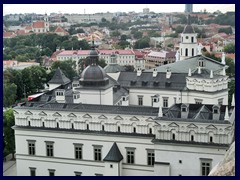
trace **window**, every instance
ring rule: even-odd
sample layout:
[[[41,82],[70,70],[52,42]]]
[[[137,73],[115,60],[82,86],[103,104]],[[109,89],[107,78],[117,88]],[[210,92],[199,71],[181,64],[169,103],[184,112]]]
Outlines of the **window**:
[[[194,56],[194,48],[192,48],[192,56]]]
[[[135,162],[134,156],[135,152],[135,148],[127,148],[127,163],[132,164],[136,163]]]
[[[185,56],[188,56],[188,49],[186,47],[185,52]]]
[[[133,127],[133,133],[136,133],[136,127]]]
[[[75,154],[75,159],[82,159],[82,144],[74,144]]]
[[[152,134],[152,128],[149,128],[149,134]]]
[[[219,99],[218,100],[218,104],[221,105],[223,104],[223,98]]]
[[[201,175],[204,176],[208,176],[209,172],[210,174],[211,166],[211,160],[205,159],[207,160],[201,160]]]
[[[36,176],[36,168],[30,167],[30,176]]]
[[[193,44],[194,40],[194,37],[191,37],[191,41]]]
[[[187,108],[185,107],[180,108],[182,109],[182,112],[186,112],[187,110]]]
[[[168,107],[168,98],[163,98],[163,107]]]
[[[55,176],[55,170],[53,169],[48,169],[49,171],[49,176]]]
[[[186,40],[187,39],[190,37],[186,36]]]
[[[89,130],[89,125],[88,123],[86,129]]]
[[[102,131],[106,130],[105,129],[103,124],[102,127]]]
[[[102,146],[94,146],[94,160],[97,161],[101,161],[102,160],[101,156]]]
[[[35,155],[35,140],[27,140],[28,142],[28,154],[31,155]]]
[[[118,126],[118,132],[120,132],[120,126]]]
[[[210,141],[212,144],[213,140],[213,137],[211,135],[210,137]]]
[[[179,163],[182,164],[182,160],[179,160]]]
[[[114,165],[110,164],[110,168],[113,168],[113,166]]]
[[[194,135],[191,135],[191,141],[194,141]]]
[[[153,150],[148,150],[147,153],[147,164],[151,166],[155,165],[154,164],[155,159],[155,155]]]
[[[174,97],[174,104],[176,104],[177,100],[176,102],[176,97]]]
[[[175,134],[172,134],[172,140],[175,140]]]
[[[218,109],[214,109],[213,113],[216,114],[218,113]]]
[[[75,170],[74,174],[75,172],[75,176],[81,176],[82,174],[82,172],[76,172]]]
[[[46,142],[45,140],[46,144],[46,155],[49,157],[53,157],[54,156],[53,149],[54,148],[53,145],[54,142]]]
[[[138,99],[138,105],[141,106],[143,105],[143,96],[139,96]]]
[[[201,99],[195,99],[195,104],[202,104],[203,100]]]

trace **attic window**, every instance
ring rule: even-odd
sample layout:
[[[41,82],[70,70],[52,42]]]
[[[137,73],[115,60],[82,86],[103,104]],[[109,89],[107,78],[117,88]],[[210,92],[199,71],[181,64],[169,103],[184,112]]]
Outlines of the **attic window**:
[[[185,107],[180,108],[182,109],[182,112],[186,112],[187,110],[187,108]]]
[[[215,114],[219,113],[218,112],[218,109],[214,109],[213,112]]]

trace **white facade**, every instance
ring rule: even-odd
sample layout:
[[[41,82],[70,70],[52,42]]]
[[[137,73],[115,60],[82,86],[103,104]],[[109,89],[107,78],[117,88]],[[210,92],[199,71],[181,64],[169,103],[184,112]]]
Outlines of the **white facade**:
[[[165,175],[176,176],[181,175],[185,176],[190,175],[196,176],[201,175],[201,160],[209,160],[212,168],[222,159],[227,149],[227,144],[231,143],[231,124],[224,124],[200,123],[164,121],[161,120],[153,121],[154,116],[138,115],[120,115],[112,113],[108,114],[96,113],[60,111],[46,110],[28,110],[24,108],[22,109],[15,109],[15,125],[17,172],[18,176],[30,176],[30,169],[35,168],[35,172],[37,176],[49,176],[49,170],[54,170],[56,176],[75,176],[75,172],[81,173],[82,176],[108,175],[117,175],[128,176],[142,176]],[[109,151],[115,141],[124,159],[118,163],[102,161]],[[101,161],[94,161],[94,147],[100,147],[101,151]],[[127,153],[128,149],[134,150],[134,163],[132,164],[127,162]],[[82,159],[75,159],[75,145],[80,145],[82,152]],[[52,143],[53,147],[53,157],[47,157],[46,143]],[[155,157],[155,165],[148,165],[148,152],[153,152]],[[35,155],[29,155],[29,142],[35,144]],[[195,144],[188,143],[190,140],[189,136],[194,133],[194,140]],[[176,142],[171,141],[172,133],[176,133]],[[209,135],[213,136],[214,144],[209,144]],[[55,129],[47,129],[43,127],[50,127]],[[186,142],[178,144],[179,141]],[[134,130],[138,135],[134,135]],[[223,145],[214,145],[219,143]],[[120,127],[120,134],[118,127]],[[119,132],[115,134],[112,132]]]

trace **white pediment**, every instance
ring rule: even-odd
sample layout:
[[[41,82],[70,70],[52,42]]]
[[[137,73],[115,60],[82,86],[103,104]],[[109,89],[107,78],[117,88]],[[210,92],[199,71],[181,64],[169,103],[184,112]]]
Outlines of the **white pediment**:
[[[43,111],[41,111],[38,115],[42,116],[46,116],[47,114]]]
[[[52,115],[54,116],[61,117],[62,115],[60,113],[56,112]]]
[[[91,118],[93,117],[88,114],[86,114],[82,116],[84,117],[82,118]]]
[[[131,119],[130,117],[130,121],[138,121],[140,120],[136,117],[134,115]]]
[[[104,115],[102,115],[97,118],[101,119],[109,119]]]
[[[67,116],[70,117],[78,117],[73,113],[71,113]]]
[[[117,116],[113,119],[118,120],[123,120],[123,118],[122,117],[118,115],[119,116]]]
[[[205,128],[207,129],[217,129],[214,125],[210,125]]]
[[[25,115],[32,115],[33,113],[29,111],[25,112]]]
[[[174,123],[172,123],[167,126],[172,127],[179,127],[179,125],[173,122]]]
[[[199,127],[192,123],[188,125],[187,128],[197,128]]]

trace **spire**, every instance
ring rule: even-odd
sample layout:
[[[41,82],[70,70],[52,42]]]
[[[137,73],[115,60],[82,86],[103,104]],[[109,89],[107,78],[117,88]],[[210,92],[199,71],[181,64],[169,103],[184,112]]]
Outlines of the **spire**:
[[[189,68],[188,76],[191,76],[191,68]]]
[[[106,156],[103,160],[104,161],[116,162],[120,162],[123,158],[123,157],[115,141],[114,143]]]
[[[187,20],[187,24],[190,25],[191,24],[190,19],[190,14],[188,14]]]
[[[198,74],[201,74],[201,68],[202,67],[198,66]]]
[[[235,106],[235,96],[233,92],[232,99],[231,106]]]
[[[222,60],[221,62],[224,66],[226,64],[225,59],[226,55],[223,51],[222,53],[222,57],[221,60]]]
[[[228,107],[229,106],[226,106],[225,113],[224,120],[229,120]]]
[[[210,75],[211,80],[213,77],[213,70],[211,70]]]
[[[162,107],[161,106],[161,101],[159,107],[158,117],[163,117]]]

